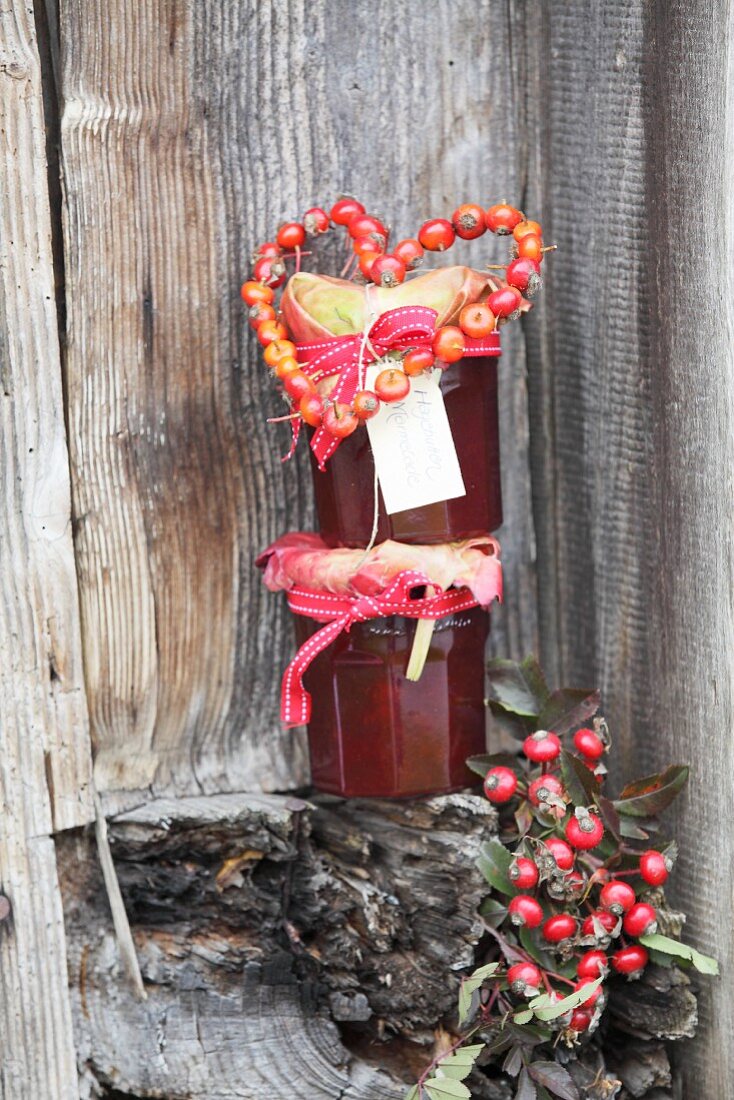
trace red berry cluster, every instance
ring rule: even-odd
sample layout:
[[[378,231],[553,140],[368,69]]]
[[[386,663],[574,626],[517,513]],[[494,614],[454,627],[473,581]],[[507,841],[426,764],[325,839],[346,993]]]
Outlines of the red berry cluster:
[[[505,203],[487,209],[475,204],[460,205],[450,219],[433,219],[422,225],[416,238],[403,239],[387,252],[390,230],[380,219],[367,213],[363,204],[350,197],[341,197],[328,212],[318,206],[307,210],[302,221],[281,224],[274,241],[265,242],[256,251],[251,279],[242,284],[241,295],[249,310],[249,321],[264,348],[264,359],[282,384],[291,408],[290,418],[297,418],[314,427],[322,426],[336,438],[345,438],[378,412],[381,404],[405,399],[411,387],[411,378],[435,367],[444,368],[464,356],[465,337],[482,338],[495,331],[499,323],[518,317],[524,294],[530,298],[541,287],[540,268],[544,252],[540,225]],[[488,231],[512,237],[513,256],[505,269],[505,281],[483,301],[467,305],[461,312],[458,325],[445,325],[436,330],[431,349],[417,347],[398,356],[392,355],[373,383],[373,390],[359,391],[349,405],[322,398],[314,382],[298,364],[297,349],[275,307],[275,292],[287,279],[287,261],[293,260],[298,272],[307,238],[327,233],[333,227],[344,227],[351,242],[353,275],[383,287],[397,287],[423,260],[425,251],[444,252],[457,238],[474,239]]]
[[[657,910],[645,898],[646,889],[663,886],[672,865],[660,851],[650,850],[639,853],[622,842],[610,841],[596,807],[573,806],[564,784],[561,766],[562,743],[555,733],[541,729],[526,738],[522,747],[526,763],[519,758],[517,767],[493,766],[486,774],[483,791],[493,804],[511,810],[513,822],[524,814],[533,816],[534,828],[527,831],[514,852],[507,876],[516,892],[507,905],[507,917],[513,926],[537,931],[538,945],[544,952],[555,954],[565,975],[545,969],[519,947],[516,952],[524,959],[508,969],[506,979],[513,994],[534,996],[540,988],[561,997],[553,982],[561,982],[575,989],[612,971],[630,978],[639,977],[648,962],[648,951],[634,940],[657,929]],[[596,774],[593,783],[601,783],[603,770],[597,766],[607,748],[598,731],[586,728],[575,731],[572,742],[578,760]],[[581,1034],[597,1021],[605,1000],[603,985],[572,1012],[566,1025],[570,1033]]]

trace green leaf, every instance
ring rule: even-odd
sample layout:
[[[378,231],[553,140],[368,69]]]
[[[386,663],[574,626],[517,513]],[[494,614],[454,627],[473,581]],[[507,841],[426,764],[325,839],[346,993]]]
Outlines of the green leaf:
[[[429,1096],[435,1100],[467,1100],[471,1100],[471,1092],[463,1082],[452,1078],[434,1078],[426,1081],[424,1087]]]
[[[469,1075],[478,1056],[484,1049],[484,1044],[480,1043],[462,1047],[440,1060],[439,1065],[441,1074],[458,1080],[462,1080]]]
[[[606,827],[616,840],[620,840],[621,826],[621,821],[612,801],[597,793],[596,800],[602,819]]]
[[[562,749],[561,758],[561,767],[563,782],[569,796],[575,806],[588,806],[594,803],[599,789],[597,781],[592,773],[581,760],[567,751]]]
[[[521,1073],[518,1080],[518,1088],[514,1100],[536,1100],[537,1094],[535,1087],[525,1067]]]
[[[510,753],[496,753],[471,756],[466,760],[466,764],[469,769],[484,778],[489,769],[495,766],[499,765],[515,769],[518,765],[518,759]]]
[[[641,825],[628,818],[620,817],[620,833],[623,838],[645,840],[649,840],[649,833],[639,826]]]
[[[533,1080],[547,1088],[554,1095],[564,1100],[580,1100],[580,1096],[576,1085],[567,1070],[554,1061],[531,1062],[528,1067],[528,1072]]]
[[[537,728],[534,718],[521,716],[503,706],[495,700],[487,700],[494,723],[503,731],[518,739],[523,740]]]
[[[420,1100],[420,1093],[417,1085],[411,1088],[405,1095],[404,1100]]]
[[[528,801],[522,801],[515,811],[514,816],[518,831],[519,837],[522,838],[529,832],[535,819],[533,808]]]
[[[620,814],[637,817],[645,817],[659,814],[672,802],[687,781],[689,774],[689,767],[682,765],[671,765],[664,772],[641,779],[626,786],[613,804]]]
[[[509,878],[509,871],[513,858],[512,854],[499,840],[493,839],[483,844],[476,862],[479,869],[489,883],[500,892],[512,896],[518,892]]]
[[[645,947],[688,960],[703,974],[712,975],[719,975],[719,969],[717,961],[713,958],[705,955],[688,945],[659,933],[651,933],[640,937],[639,942]]]
[[[493,975],[499,967],[499,963],[495,962],[479,968],[470,975],[462,980],[459,991],[458,1007],[460,1024],[464,1022],[471,1012],[472,1000],[473,995],[483,982]]]
[[[489,926],[496,928],[500,925],[507,915],[507,905],[488,895],[481,903],[479,909],[479,914]]]
[[[533,1010],[529,1008],[525,1008],[515,1013],[513,1017],[514,1022],[519,1026],[521,1026],[529,1022],[533,1016]]]
[[[549,1021],[557,1018],[572,1010],[589,998],[594,991],[601,983],[603,979],[599,978],[586,984],[578,990],[570,994],[556,1003],[548,1006],[544,1003],[537,1004],[542,998],[535,998],[530,1003],[537,1018],[544,1021]]]
[[[497,658],[488,663],[488,673],[491,691],[495,699],[507,709],[517,714],[534,718],[538,715],[549,698],[549,691],[539,664],[534,656],[528,656],[521,663]]]
[[[582,725],[599,710],[600,694],[598,690],[592,691],[584,689],[561,689],[553,692],[538,715],[538,728],[551,730],[560,736]]]
[[[523,1060],[522,1049],[515,1044],[507,1053],[502,1066],[502,1071],[510,1076],[515,1077],[518,1075],[523,1066]]]

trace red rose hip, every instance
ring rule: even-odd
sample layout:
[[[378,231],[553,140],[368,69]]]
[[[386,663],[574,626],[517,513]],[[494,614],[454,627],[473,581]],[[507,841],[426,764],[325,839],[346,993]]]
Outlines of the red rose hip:
[[[316,389],[312,379],[305,374],[302,370],[298,369],[289,373],[284,380],[284,387],[289,396],[299,403],[303,397],[316,393]]]
[[[387,368],[379,373],[374,382],[374,391],[381,401],[388,403],[399,401],[406,397],[410,389],[410,378],[399,368]]]
[[[404,281],[406,273],[405,264],[397,257],[393,255],[379,256],[372,264],[370,270],[370,277],[374,283],[386,288],[395,287]]]
[[[355,239],[361,237],[371,234],[376,234],[386,240],[388,236],[388,230],[380,220],[368,214],[357,214],[349,220],[347,228],[350,236]]]
[[[501,318],[509,317],[517,311],[522,301],[522,297],[519,290],[512,286],[507,286],[493,292],[487,299],[487,305],[494,315]]]
[[[477,238],[486,232],[485,213],[482,207],[475,204],[463,204],[454,211],[451,221],[457,236],[463,239],[469,240]]]
[[[655,909],[647,903],[640,902],[632,906],[626,914],[623,921],[623,929],[626,934],[636,938],[649,933],[655,933],[657,926],[657,915]]]
[[[599,950],[592,950],[585,953],[579,960],[577,966],[577,976],[586,980],[595,980],[596,978],[605,976],[608,971],[608,962],[606,954]]]
[[[635,903],[636,897],[634,889],[627,883],[617,880],[613,880],[602,886],[599,897],[599,902],[602,908],[608,910],[618,916],[623,914],[630,910]]]
[[[446,251],[454,242],[456,234],[453,225],[445,219],[434,219],[424,223],[419,230],[418,237],[419,242],[426,251]]]
[[[577,809],[576,814],[567,822],[565,833],[568,841],[575,849],[588,850],[594,848],[602,841],[604,830],[601,820],[594,814],[585,810]]]
[[[546,763],[554,760],[559,756],[561,749],[561,743],[556,734],[543,730],[538,730],[524,740],[523,751],[528,758],[537,763]]]
[[[499,235],[510,235],[516,226],[522,222],[522,215],[520,211],[506,204],[497,204],[486,210],[485,221],[487,229]]]
[[[512,898],[508,906],[508,911],[513,924],[530,928],[538,927],[543,919],[543,911],[537,900],[529,895],[521,894]]]
[[[412,377],[422,373],[427,370],[433,367],[435,360],[435,356],[432,350],[423,348],[418,348],[408,351],[403,359],[402,364],[403,369],[406,374]]]
[[[496,320],[490,309],[486,305],[479,303],[474,303],[463,307],[459,316],[459,326],[465,334],[471,338],[482,338],[492,333],[496,326]]]
[[[321,234],[328,231],[330,227],[330,222],[329,215],[321,208],[311,208],[304,213],[303,224],[307,234],[313,236]]]
[[[323,399],[316,393],[311,393],[302,397],[299,403],[299,411],[303,421],[313,427],[318,427],[322,422],[324,410],[324,406]]]
[[[570,914],[563,913],[551,916],[544,922],[542,932],[544,939],[551,943],[558,943],[575,935],[578,928],[578,921]]]
[[[640,945],[631,945],[615,952],[611,958],[612,966],[616,972],[631,977],[639,976],[647,964],[649,957],[647,950]]]
[[[355,215],[365,213],[365,207],[360,202],[350,197],[346,196],[339,199],[332,207],[330,213],[331,220],[337,225],[346,226]]]
[[[419,241],[413,238],[409,238],[401,241],[396,244],[393,250],[393,254],[397,256],[405,265],[408,270],[412,270],[419,266],[423,261],[424,255],[424,250]]]
[[[432,348],[435,357],[446,363],[456,362],[463,357],[465,349],[464,334],[458,326],[442,326],[435,331]]]
[[[521,962],[509,967],[507,974],[507,981],[513,993],[523,995],[529,988],[536,992],[541,985],[542,977],[539,968],[530,962]]]
[[[305,243],[306,233],[304,226],[299,223],[293,222],[281,226],[276,237],[277,243],[281,248],[290,250],[301,247]]]
[[[575,748],[590,760],[596,761],[601,758],[604,752],[604,745],[601,739],[593,730],[584,728],[577,731],[574,735],[573,741]]]
[[[587,1030],[591,1023],[592,1015],[587,1009],[582,1008],[578,1008],[573,1011],[569,1025],[570,1030],[581,1033]]]
[[[355,415],[361,420],[366,420],[371,418],[379,412],[380,402],[376,394],[368,390],[364,390],[356,393],[352,401],[352,405]]]
[[[584,937],[594,936],[598,935],[595,925],[595,921],[603,928],[605,932],[611,935],[615,930],[619,920],[610,912],[606,910],[597,910],[586,917],[582,924],[581,932]]]
[[[534,296],[540,288],[542,284],[539,264],[531,259],[519,258],[514,260],[507,266],[506,277],[507,283],[529,297]]]
[[[489,770],[484,781],[484,792],[489,801],[496,804],[505,803],[511,799],[517,788],[517,777],[511,769],[500,765]]]
[[[657,886],[663,885],[666,881],[668,877],[670,868],[664,855],[658,851],[650,849],[643,853],[640,857],[640,874],[644,881],[650,885]]]
[[[568,871],[573,867],[575,855],[573,851],[568,844],[560,838],[556,837],[547,837],[543,842],[553,857],[559,869]]]
[[[521,890],[526,890],[531,889],[538,883],[539,877],[539,873],[538,868],[534,861],[525,857],[516,857],[509,869],[509,877],[514,886]]]
[[[543,802],[547,802],[549,797],[554,795],[560,798],[563,794],[563,784],[555,775],[547,774],[537,778],[530,783],[528,790],[528,798],[533,805],[538,806]]]

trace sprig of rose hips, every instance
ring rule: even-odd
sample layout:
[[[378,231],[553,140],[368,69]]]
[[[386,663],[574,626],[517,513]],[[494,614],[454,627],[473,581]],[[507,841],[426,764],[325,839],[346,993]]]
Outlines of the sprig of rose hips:
[[[305,212],[302,222],[286,222],[279,227],[275,240],[266,242],[257,248],[251,278],[242,285],[241,296],[249,308],[248,319],[264,349],[264,359],[282,385],[291,410],[287,419],[298,419],[315,428],[321,427],[338,439],[345,438],[378,412],[381,404],[403,400],[411,389],[411,378],[437,367],[444,369],[463,357],[466,337],[480,339],[494,332],[499,324],[519,317],[523,296],[532,297],[541,286],[540,267],[547,248],[543,247],[541,226],[507,204],[494,205],[487,210],[476,204],[463,204],[455,210],[450,220],[439,218],[424,222],[415,238],[400,240],[388,254],[389,229],[379,218],[367,213],[363,204],[350,197],[341,197],[328,211],[316,206]],[[358,392],[350,404],[331,401],[319,394],[317,386],[298,362],[298,350],[275,306],[275,291],[287,281],[287,261],[293,261],[298,272],[308,236],[318,237],[334,227],[344,228],[351,243],[352,258],[345,268],[382,287],[396,287],[423,262],[425,251],[443,252],[450,248],[457,237],[472,241],[488,231],[512,238],[513,256],[504,269],[505,281],[482,302],[464,306],[456,325],[441,326],[435,331],[431,349],[419,348],[392,355],[373,383],[373,389]]]
[[[497,764],[485,773],[484,794],[495,806],[515,810],[514,822],[518,822],[524,800],[532,811],[536,828],[534,836],[528,827],[516,848],[507,875],[516,892],[507,905],[507,919],[517,929],[537,930],[540,949],[559,958],[566,974],[575,959],[575,979],[545,969],[519,946],[512,951],[524,960],[509,967],[506,979],[513,994],[526,997],[536,996],[539,987],[556,993],[554,979],[580,989],[584,982],[608,975],[611,970],[630,979],[639,978],[650,960],[647,949],[636,941],[657,929],[658,912],[646,899],[645,890],[663,886],[673,865],[668,856],[652,848],[639,854],[619,840],[616,849],[604,859],[593,853],[605,838],[605,826],[595,807],[573,806],[565,787],[561,766],[562,740],[552,731],[539,730],[524,739],[522,750],[527,763],[516,768]],[[608,746],[595,729],[582,728],[572,736],[577,759],[594,774],[596,784],[604,778],[599,764]],[[566,1028],[572,1036],[582,1034],[598,1022],[606,997],[603,984],[573,1012]],[[639,882],[637,888],[625,879]]]

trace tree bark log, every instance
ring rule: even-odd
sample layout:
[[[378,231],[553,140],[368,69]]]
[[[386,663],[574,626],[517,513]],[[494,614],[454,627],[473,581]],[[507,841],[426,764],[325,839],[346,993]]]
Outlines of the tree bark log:
[[[428,1059],[436,1025],[455,1007],[460,969],[470,965],[482,928],[475,912],[485,888],[474,864],[480,842],[494,826],[495,813],[486,801],[468,793],[408,803],[343,802],[323,796],[309,802],[277,796],[231,795],[153,802],[110,822],[111,843],[149,995],[145,1003],[136,1000],[119,963],[97,865],[87,836],[60,839],[75,1024],[88,1097],[113,1089],[135,1096],[219,1100],[277,1095],[278,1100],[397,1097]]]

